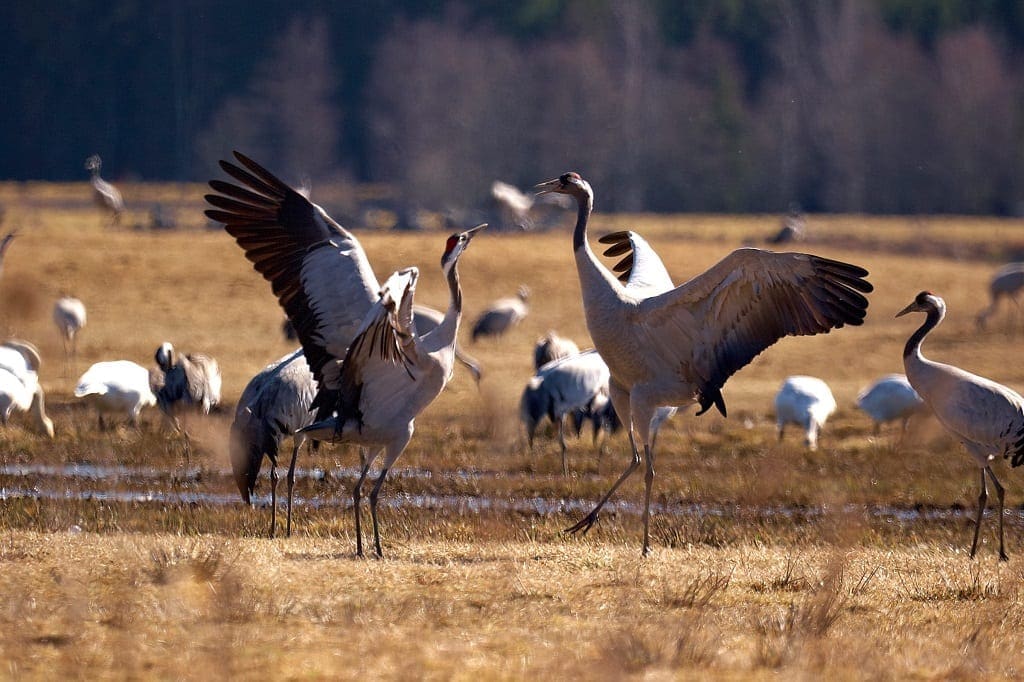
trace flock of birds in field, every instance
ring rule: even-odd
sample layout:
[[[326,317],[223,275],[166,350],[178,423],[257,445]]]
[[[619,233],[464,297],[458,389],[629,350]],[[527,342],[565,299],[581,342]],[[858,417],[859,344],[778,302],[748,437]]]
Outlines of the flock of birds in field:
[[[348,443],[360,447],[360,473],[352,491],[357,555],[363,556],[362,501],[364,484],[374,462],[381,461],[369,495],[374,553],[383,557],[377,503],[388,473],[413,437],[415,418],[442,392],[460,361],[479,383],[483,369],[456,339],[463,308],[459,263],[486,223],[448,236],[439,263],[450,293],[445,312],[413,304],[419,269],[404,267],[379,282],[359,240],[307,197],[237,151],[234,160],[219,163],[231,181],[212,179],[206,216],[224,227],[270,286],[286,315],[285,330],[302,345],[259,372],[242,391],[230,429],[231,468],[243,501],[251,502],[263,460],[270,461],[271,536],[277,528],[278,454],[287,437],[292,448],[287,477],[287,533],[291,532],[292,499],[297,456],[303,444]],[[649,526],[657,433],[665,421],[695,405],[697,416],[713,408],[727,416],[723,388],[728,378],[782,337],[820,334],[864,321],[872,288],[862,267],[813,255],[738,248],[702,274],[676,286],[655,250],[637,233],[623,230],[600,238],[606,256],[622,258],[610,270],[597,259],[586,233],[594,202],[593,189],[580,175],[570,172],[536,186],[536,195],[561,194],[578,209],[572,244],[587,326],[594,348],[584,349],[552,330],[535,344],[534,373],[521,393],[520,414],[530,448],[545,418],[558,430],[563,473],[567,473],[566,421],[579,433],[589,421],[596,441],[601,433],[625,428],[630,446],[628,465],[592,510],[566,532],[588,532],[613,494],[635,471],[644,468],[643,555],[650,551]],[[905,373],[883,376],[857,396],[857,406],[871,417],[876,435],[884,422],[900,421],[904,431],[911,416],[928,411],[963,444],[980,469],[980,490],[971,554],[975,555],[990,481],[998,495],[1000,558],[1007,559],[1003,539],[1004,490],[991,467],[1000,455],[1016,467],[1024,461],[1024,398],[1005,386],[922,356],[922,341],[944,319],[945,302],[924,290],[898,314],[925,313],[925,322],[908,339],[903,356]],[[106,416],[120,414],[136,425],[142,408],[157,406],[192,451],[183,415],[209,412],[220,402],[221,376],[217,361],[200,353],[184,354],[165,342],[156,349],[154,370],[125,360],[94,363],[77,381],[75,397],[96,407],[101,430]],[[14,410],[32,413],[41,432],[54,437],[38,378],[40,352],[28,341],[12,339],[0,345],[0,416],[5,424]],[[826,382],[811,376],[790,376],[782,383],[774,403],[780,441],[788,424],[798,425],[811,451],[837,404]],[[527,317],[529,290],[523,285],[515,296],[495,301],[472,325],[472,339],[503,334]],[[77,336],[86,323],[85,305],[65,295],[55,303],[53,315],[64,345],[66,367],[75,360]],[[1003,268],[990,283],[991,304],[975,318],[980,330],[1005,298],[1014,301],[1024,285],[1024,263]],[[95,155],[86,161],[97,202],[117,223],[125,207],[119,191],[100,177],[100,159]],[[793,210],[777,242],[803,238],[804,225]],[[15,234],[0,240],[0,268]]]

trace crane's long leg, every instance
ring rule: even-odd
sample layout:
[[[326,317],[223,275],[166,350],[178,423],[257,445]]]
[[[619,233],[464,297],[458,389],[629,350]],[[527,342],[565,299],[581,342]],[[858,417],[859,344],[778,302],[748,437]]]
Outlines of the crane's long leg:
[[[269,537],[273,538],[276,537],[277,492],[279,477],[277,470],[277,463],[271,458],[270,465],[271,497],[272,501],[271,508],[271,524],[269,533]]]
[[[361,488],[366,477],[371,463],[379,451],[375,451],[372,456],[368,457],[365,448],[360,447],[361,472],[353,490],[353,496],[355,520],[355,530],[357,545],[357,550],[356,554],[360,557],[364,556],[362,545],[361,524],[361,511],[360,507],[361,493]]]
[[[985,468],[981,468],[981,491],[978,500],[978,509],[976,517],[975,527],[970,556],[973,560],[975,556],[978,541],[981,522],[985,508],[987,499],[987,488],[986,483]]]
[[[632,453],[632,459],[630,463],[611,488],[588,514],[576,524],[565,529],[564,532],[574,533],[581,531],[585,535],[596,521],[602,508],[608,500],[622,484],[641,464],[641,459],[635,443],[632,431],[630,431],[629,437]]]
[[[1001,561],[1008,561],[1008,557],[1005,551],[1004,546],[1003,518],[1004,508],[1004,498],[1005,490],[996,477],[990,465],[983,470],[987,472],[995,488],[998,502],[999,542],[999,556]]]
[[[390,469],[408,443],[411,436],[411,432],[406,436],[395,443],[386,447],[387,453],[384,460],[380,474],[370,494],[370,505],[376,553],[378,558],[383,558],[380,540],[377,507],[379,493]]]
[[[649,553],[649,527],[651,495],[655,473],[654,468],[653,447],[645,445],[646,470],[645,479],[645,499],[643,519],[644,529],[642,555],[646,557]]]
[[[291,532],[293,493],[295,472],[298,453],[302,442],[299,438],[293,438],[293,452],[287,475],[287,509],[286,536],[290,538]]]
[[[562,472],[564,477],[568,475],[566,454],[567,452],[567,448],[565,440],[565,414],[559,420],[559,441],[561,449]]]

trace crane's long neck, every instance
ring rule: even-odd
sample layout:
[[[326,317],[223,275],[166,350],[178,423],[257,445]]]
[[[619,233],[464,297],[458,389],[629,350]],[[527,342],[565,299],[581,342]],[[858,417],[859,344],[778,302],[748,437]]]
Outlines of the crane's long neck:
[[[924,338],[943,320],[943,312],[934,308],[928,310],[926,319],[922,326],[915,331],[908,340],[905,346],[903,356],[905,362],[909,360],[915,360],[919,362],[924,360],[921,349]]]
[[[609,289],[615,289],[618,285],[617,278],[598,261],[587,240],[587,225],[593,206],[593,194],[589,192],[581,192],[575,195],[578,205],[578,215],[573,237],[573,248],[584,301],[584,306],[586,310],[588,299],[597,293]]]
[[[450,298],[449,306],[443,318],[434,333],[438,341],[437,347],[453,346],[457,335],[462,312],[463,300],[458,271],[458,259],[456,258],[446,273],[447,282],[449,286]]]

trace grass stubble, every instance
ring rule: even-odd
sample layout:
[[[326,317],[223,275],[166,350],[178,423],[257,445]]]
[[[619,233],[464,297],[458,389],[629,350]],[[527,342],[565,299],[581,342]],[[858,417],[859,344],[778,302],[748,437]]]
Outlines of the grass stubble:
[[[560,534],[577,513],[464,506],[387,504],[387,499],[596,500],[627,462],[621,434],[594,449],[586,438],[570,445],[571,477],[562,478],[556,445],[545,441],[527,453],[516,424],[518,394],[529,375],[531,342],[551,327],[580,341],[586,338],[567,234],[489,235],[475,243],[462,264],[468,316],[525,282],[536,293],[530,318],[506,339],[472,346],[487,372],[479,391],[464,373],[417,422],[417,433],[381,496],[385,561],[354,559],[348,477],[303,477],[296,488],[300,500],[336,499],[336,505],[298,505],[293,538],[265,539],[269,510],[198,503],[119,502],[81,494],[58,500],[14,498],[0,502],[0,677],[261,677],[516,678],[569,675],[596,678],[662,677],[1019,678],[1023,642],[1019,516],[1008,516],[1009,564],[995,562],[994,519],[987,519],[978,561],[966,559],[971,523],[977,477],[967,458],[932,420],[920,420],[899,446],[890,428],[878,439],[852,404],[857,391],[880,374],[901,370],[900,351],[914,324],[891,317],[922,288],[945,296],[950,317],[929,342],[929,353],[1017,387],[1024,385],[1009,319],[1000,317],[989,334],[975,334],[972,323],[999,257],[1017,247],[1018,222],[836,218],[813,220],[811,251],[865,265],[876,288],[866,326],[819,337],[782,341],[731,380],[725,390],[731,418],[679,416],[662,434],[655,494],[659,506],[705,505],[694,512],[653,516],[654,553],[639,558],[640,518],[628,506],[609,514],[582,540]],[[21,227],[0,282],[0,326],[42,347],[43,381],[59,434],[52,444],[40,440],[23,419],[0,431],[2,464],[84,463],[159,469],[157,479],[60,480],[67,491],[140,489],[234,494],[224,442],[231,409],[194,426],[198,449],[188,470],[179,443],[151,413],[141,427],[98,432],[94,417],[70,398],[75,378],[93,361],[124,358],[147,364],[161,340],[216,356],[225,370],[225,397],[231,405],[252,373],[290,349],[280,337],[278,307],[226,234],[202,230],[198,187],[138,188],[150,201],[173,201],[194,223],[168,233],[104,230],[77,186],[3,187],[9,227]],[[679,281],[775,226],[770,218],[602,216],[594,231],[632,227],[647,235]],[[795,434],[776,442],[770,400],[785,375],[818,375],[830,383],[840,405],[815,454],[803,451]],[[422,268],[418,299],[443,308],[446,294],[436,265],[442,235],[359,233],[379,276],[413,262]],[[85,300],[90,316],[75,365],[63,373],[59,340],[48,315],[53,299],[65,291]],[[303,467],[353,467],[355,454],[327,447]],[[53,479],[0,476],[0,487],[53,486]],[[643,479],[637,475],[615,499],[638,503]],[[1003,474],[1012,507],[1021,504],[1014,474]],[[925,253],[910,253],[914,238],[931,246]],[[430,474],[401,477],[403,467]]]

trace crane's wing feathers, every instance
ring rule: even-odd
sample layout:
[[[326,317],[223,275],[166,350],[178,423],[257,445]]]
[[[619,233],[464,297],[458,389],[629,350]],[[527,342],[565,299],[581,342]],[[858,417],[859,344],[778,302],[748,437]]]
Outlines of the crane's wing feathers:
[[[752,248],[742,248],[733,252],[707,271],[670,291],[643,301],[638,308],[638,318],[654,351],[666,362],[675,364],[693,375],[684,377],[699,386],[699,400],[703,413],[713,404],[725,415],[721,389],[726,380],[760,353],[784,336],[820,334],[845,325],[862,325],[869,302],[863,294],[872,291],[872,285],[864,279],[868,271],[854,265],[802,253],[778,253]],[[685,364],[679,353],[695,350],[691,364]]]
[[[271,283],[272,290],[294,326],[318,385],[322,386],[332,363],[339,363],[376,298],[379,285],[363,250],[356,237],[333,220],[323,210],[246,156],[235,152],[239,165],[226,161],[220,161],[221,168],[241,185],[218,180],[210,181],[210,187],[220,194],[209,194],[204,198],[215,208],[205,211],[208,217],[225,225],[226,231],[234,237],[258,272]]]
[[[393,273],[381,288],[378,299],[372,307],[347,351],[343,363],[333,364],[325,375],[326,391],[322,390],[313,403],[318,410],[318,419],[329,417],[332,412],[337,411],[339,425],[351,419],[362,425],[366,398],[377,399],[383,394],[400,400],[400,389],[415,381],[411,368],[418,358],[416,347],[416,331],[413,310],[413,301],[418,273],[417,268],[408,268]]]
[[[647,241],[635,232],[629,231],[619,231],[600,237],[599,242],[612,245],[604,251],[604,256],[615,257],[626,254],[613,268],[627,289],[651,295],[662,293],[673,288],[674,284],[661,259]]]

